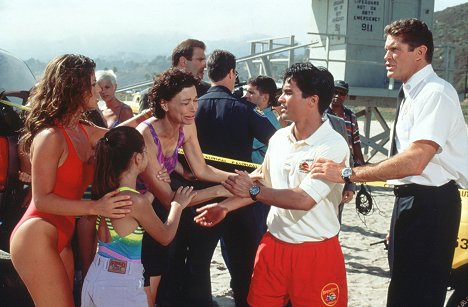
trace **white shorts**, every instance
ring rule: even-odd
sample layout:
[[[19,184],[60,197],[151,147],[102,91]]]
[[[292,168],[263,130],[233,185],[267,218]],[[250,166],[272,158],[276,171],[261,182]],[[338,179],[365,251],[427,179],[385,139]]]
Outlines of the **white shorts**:
[[[117,306],[126,307],[142,306],[147,307],[148,303],[146,294],[144,290],[143,267],[141,263],[126,262],[114,261],[96,254],[96,255],[89,269],[83,284],[81,299],[81,307],[102,307],[106,306],[113,307]]]

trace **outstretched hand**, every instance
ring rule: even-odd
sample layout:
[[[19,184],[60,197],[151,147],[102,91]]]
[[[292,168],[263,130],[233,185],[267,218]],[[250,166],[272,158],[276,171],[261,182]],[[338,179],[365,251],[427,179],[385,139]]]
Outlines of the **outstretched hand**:
[[[180,186],[177,190],[174,197],[173,202],[175,202],[184,208],[190,203],[193,198],[197,193],[197,192],[193,190],[193,186],[188,186],[184,187]]]
[[[106,194],[98,200],[96,202],[94,209],[93,215],[98,215],[113,218],[124,218],[127,214],[131,212],[131,208],[132,202],[129,195],[117,195],[121,192],[116,190]]]
[[[228,212],[227,208],[224,207],[217,203],[213,203],[215,204],[210,204],[196,209],[198,215],[194,217],[194,221],[201,226],[206,227],[212,227],[219,223],[224,219]]]
[[[229,178],[224,182],[221,183],[226,189],[234,195],[243,198],[250,198],[249,190],[252,185],[254,185],[254,182],[247,172],[243,171],[236,170],[234,171],[238,174],[227,177]]]
[[[343,183],[344,181],[342,177],[341,178],[341,173],[342,169],[346,167],[344,159],[341,163],[337,163],[332,160],[330,160],[323,158],[319,158],[315,160],[311,168],[311,172],[310,173],[312,178],[325,180],[337,183]]]

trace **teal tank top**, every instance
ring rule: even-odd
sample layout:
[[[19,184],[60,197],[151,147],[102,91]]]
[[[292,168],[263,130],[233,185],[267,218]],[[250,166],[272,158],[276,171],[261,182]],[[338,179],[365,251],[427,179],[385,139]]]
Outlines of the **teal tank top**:
[[[110,233],[112,241],[110,242],[103,242],[98,239],[98,254],[103,257],[111,259],[114,259],[132,262],[141,262],[141,252],[144,229],[140,226],[139,226],[131,233],[126,236],[122,237],[115,231],[112,223],[111,218],[105,217],[104,220]],[[131,191],[136,193],[140,193],[133,189],[126,187],[119,187],[118,191]],[[96,223],[96,230],[99,226],[102,218],[98,215]]]

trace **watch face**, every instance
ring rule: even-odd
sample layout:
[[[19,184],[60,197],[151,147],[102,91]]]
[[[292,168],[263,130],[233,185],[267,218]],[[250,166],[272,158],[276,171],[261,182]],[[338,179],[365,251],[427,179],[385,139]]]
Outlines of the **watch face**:
[[[341,173],[342,177],[350,177],[352,174],[352,169],[348,167],[346,168],[344,168]]]
[[[249,190],[249,192],[250,194],[255,196],[256,195],[260,192],[260,187],[256,185],[253,185]]]

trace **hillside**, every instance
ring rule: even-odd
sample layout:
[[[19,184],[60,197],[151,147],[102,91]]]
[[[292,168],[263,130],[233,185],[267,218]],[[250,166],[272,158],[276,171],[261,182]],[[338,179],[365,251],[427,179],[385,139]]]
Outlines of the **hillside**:
[[[459,93],[463,93],[465,88],[465,75],[468,70],[468,17],[468,3],[448,8],[442,11],[435,12],[433,28],[434,40],[436,46],[453,46],[455,51],[455,59],[453,67],[455,67],[453,83]],[[161,53],[152,57],[145,57],[140,54],[129,52],[120,52],[113,55],[101,55],[94,58],[98,69],[112,68],[118,73],[118,84],[120,88],[147,80],[151,79],[153,75],[162,71],[170,66],[170,48],[165,45],[158,49],[154,48],[154,53]],[[207,41],[207,46],[212,47],[206,51],[211,52],[214,47],[229,50],[239,57],[249,54],[249,49],[248,40],[258,37],[251,33],[242,40]],[[45,67],[46,63],[36,59],[28,59],[26,62],[37,77],[41,75]],[[444,61],[443,54],[440,49],[436,49],[434,57],[434,67],[439,68],[444,67]],[[247,78],[247,73],[243,66],[238,68],[243,79]],[[302,61],[302,55],[298,49],[296,61]],[[140,50],[151,50],[153,49],[143,44]],[[155,38],[143,40],[153,42],[159,40]],[[275,76],[282,73],[275,68]],[[282,71],[285,67],[280,67]]]
[[[450,46],[455,46],[455,61],[454,66],[456,69],[453,84],[459,93],[463,93],[465,88],[465,75],[468,70],[468,19],[465,17],[468,16],[468,3],[467,3],[456,6],[447,8],[443,11],[435,12],[434,17],[434,23],[433,32],[435,45]],[[434,59],[434,66],[442,67],[444,59],[440,59],[440,52],[435,52]]]

